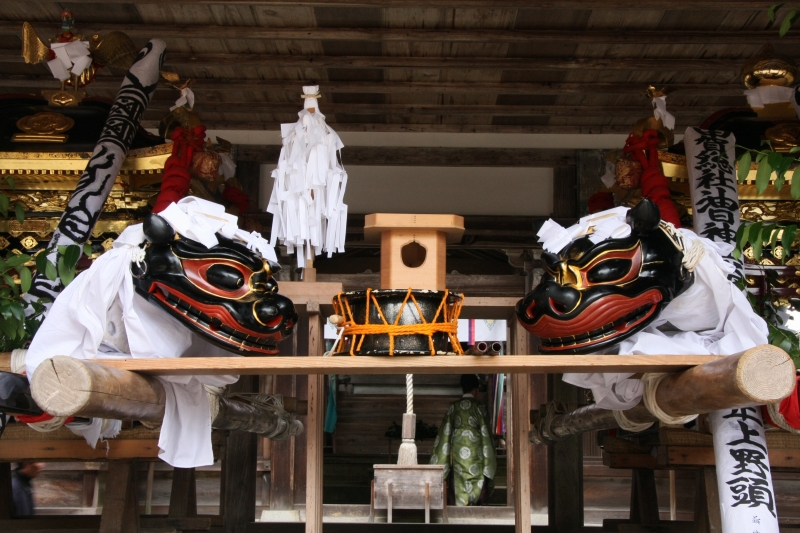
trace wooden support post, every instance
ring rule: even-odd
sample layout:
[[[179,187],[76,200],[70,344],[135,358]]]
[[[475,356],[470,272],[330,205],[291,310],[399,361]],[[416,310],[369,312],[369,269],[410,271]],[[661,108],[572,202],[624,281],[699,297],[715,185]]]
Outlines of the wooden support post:
[[[0,520],[7,520],[11,518],[13,505],[12,480],[11,464],[6,462],[4,463],[0,463]]]
[[[196,487],[196,473],[195,468],[179,468],[175,467],[173,471],[173,475],[168,514],[168,518],[181,518],[197,516]]]
[[[529,424],[527,413],[529,409],[529,392],[530,380],[528,374],[511,374],[510,401],[511,407],[508,419],[511,423],[510,437],[507,441],[507,449],[511,451],[508,461],[512,464],[510,485],[512,489],[512,495],[515,514],[515,531],[528,533],[531,527],[530,514],[531,499],[530,478],[530,457],[528,436]],[[522,328],[518,321],[514,319],[510,323],[511,354],[520,355],[526,355],[530,353],[530,338],[528,332]]]
[[[722,527],[716,471],[715,466],[707,466],[700,469],[697,474],[695,512],[695,522],[697,526],[697,533],[722,533]]]
[[[392,483],[390,480],[387,484],[387,523],[392,524],[393,497],[393,490]]]
[[[155,462],[149,462],[146,483],[145,508],[145,514],[148,515],[152,514],[152,502],[153,488],[154,478]]]
[[[551,448],[551,459],[548,472],[550,481],[548,493],[549,499],[548,509],[550,526],[561,532],[579,531],[584,526],[583,501],[583,460],[582,439],[581,435],[574,435],[556,443]],[[580,392],[578,388],[563,382],[561,374],[554,374],[552,378],[553,400],[567,404],[573,407],[577,406]]]
[[[257,434],[233,430],[228,435],[223,463],[223,470],[224,488],[221,495],[221,506],[223,510],[223,521],[225,533],[245,533],[248,524],[255,521],[256,478],[257,464]],[[230,392],[257,392],[257,380],[251,376],[242,376],[237,383],[229,386]]]
[[[308,410],[306,434],[307,445],[306,482],[306,533],[322,533],[323,513],[323,503],[322,498],[323,492],[322,479],[324,433],[323,435],[324,410],[324,382],[325,376],[321,374],[308,376]],[[310,357],[322,357],[324,350],[322,332],[323,324],[319,309],[319,303],[310,301],[307,305],[309,330],[308,337],[308,352]]]
[[[90,471],[86,471],[83,475],[83,507],[92,507],[95,497],[95,488],[97,477],[97,470],[92,470]],[[151,462],[150,464],[155,464]]]
[[[430,483],[426,481],[425,488],[425,522],[426,524],[430,523]]]
[[[633,470],[631,482],[632,487],[631,492],[631,523],[643,524],[648,525],[657,524],[660,520],[654,474],[652,469],[637,468]]]
[[[529,449],[528,432],[528,392],[529,380],[527,374],[512,374],[511,390],[513,429],[509,445],[513,448],[513,470],[515,529],[515,533],[529,533],[531,528],[530,505]]]
[[[136,478],[136,461],[113,461],[109,462],[103,506],[103,510],[100,523],[99,533],[139,533],[139,515]]]

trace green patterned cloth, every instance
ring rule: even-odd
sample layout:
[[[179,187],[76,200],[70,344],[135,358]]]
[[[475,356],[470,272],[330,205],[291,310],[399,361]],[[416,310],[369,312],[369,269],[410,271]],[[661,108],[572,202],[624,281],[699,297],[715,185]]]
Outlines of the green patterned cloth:
[[[493,440],[486,421],[487,414],[485,408],[469,395],[452,403],[444,418],[435,441],[430,463],[444,465],[444,475],[446,479],[452,466],[453,471],[454,489],[457,507],[476,504],[484,484],[484,476],[490,480],[494,478],[496,470],[496,458]]]

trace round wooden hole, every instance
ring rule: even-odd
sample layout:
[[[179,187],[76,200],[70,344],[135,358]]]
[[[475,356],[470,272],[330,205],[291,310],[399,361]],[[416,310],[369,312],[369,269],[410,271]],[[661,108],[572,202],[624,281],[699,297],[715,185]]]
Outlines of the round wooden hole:
[[[417,268],[423,265],[425,261],[427,253],[426,248],[415,241],[405,244],[401,249],[401,258],[404,265],[410,268]]]

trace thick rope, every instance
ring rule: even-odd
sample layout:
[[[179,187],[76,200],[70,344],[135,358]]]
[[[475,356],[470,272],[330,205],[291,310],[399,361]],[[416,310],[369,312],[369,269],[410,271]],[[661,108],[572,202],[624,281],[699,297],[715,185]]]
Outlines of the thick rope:
[[[10,368],[12,373],[21,374],[25,374],[25,360],[27,352],[27,349],[14,349],[11,353]]]
[[[413,414],[413,374],[406,374],[406,383],[407,405],[407,414]]]
[[[614,410],[613,413],[614,417],[621,429],[634,433],[641,432],[649,428],[653,425],[653,422],[636,423],[627,418],[624,411]]]
[[[643,398],[646,407],[658,420],[667,425],[682,425],[697,419],[697,414],[679,417],[672,416],[663,411],[658,404],[656,398],[656,392],[661,381],[671,374],[665,373],[646,373],[641,379],[645,386]]]
[[[345,321],[340,325],[345,331],[344,337],[335,344],[334,351],[341,351],[342,345],[349,339],[351,340],[349,354],[353,356],[355,351],[360,350],[366,335],[388,334],[390,342],[389,349],[389,355],[394,356],[394,341],[396,336],[411,335],[424,335],[428,337],[428,342],[431,355],[435,355],[436,351],[433,341],[433,335],[437,333],[447,333],[453,351],[459,355],[464,354],[457,339],[458,321],[463,300],[458,298],[451,308],[447,303],[449,291],[445,290],[442,300],[431,322],[427,322],[415,297],[412,293],[413,289],[409,288],[395,319],[392,325],[387,321],[371,289],[367,289],[364,323],[359,325],[356,321],[347,299],[341,292],[333,299],[334,313],[343,317]],[[410,299],[417,311],[421,323],[400,326],[399,321]],[[382,324],[369,324],[370,304],[374,305]],[[437,323],[441,316],[442,321]]]
[[[767,411],[770,418],[775,425],[793,434],[800,434],[800,429],[794,428],[786,421],[784,416],[779,411],[781,405],[780,401],[779,403],[767,404]]]

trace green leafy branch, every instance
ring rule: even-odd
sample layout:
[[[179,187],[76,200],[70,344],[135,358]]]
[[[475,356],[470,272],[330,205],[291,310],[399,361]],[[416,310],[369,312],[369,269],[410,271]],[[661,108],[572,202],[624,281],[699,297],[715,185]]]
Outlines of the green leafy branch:
[[[58,246],[57,260],[55,264],[48,259],[49,250],[42,250],[34,257],[29,255],[11,252],[0,256],[0,351],[8,351],[26,346],[36,333],[45,313],[47,300],[23,297],[31,288],[33,275],[29,265],[34,262],[38,272],[42,272],[49,280],[54,281],[59,277],[65,286],[74,279],[78,262],[83,252],[91,256],[91,246],[87,244],[83,249],[80,245]],[[10,197],[6,194],[0,191],[0,215],[7,219],[10,211]],[[15,203],[13,210],[17,220],[21,225],[25,219],[25,208],[21,203]],[[12,190],[16,187],[12,177],[1,176],[0,183],[6,182]]]
[[[761,260],[764,247],[769,246],[773,251],[778,243],[783,249],[781,260],[783,265],[791,254],[791,248],[797,236],[798,229],[796,224],[785,225],[767,224],[760,222],[742,222],[736,234],[733,255],[737,260],[741,259],[744,251],[749,244],[752,248],[755,261]]]
[[[784,12],[779,31],[779,36],[784,37],[800,17],[800,10],[792,7],[788,11]],[[768,10],[768,16],[771,21],[776,21],[777,13],[786,3],[775,3]]]
[[[774,184],[776,191],[780,192],[786,181],[786,172],[800,161],[799,157],[782,154],[773,150],[770,140],[762,140],[762,146],[766,145],[769,149],[754,150],[736,144],[737,148],[744,150],[737,158],[737,177],[740,184],[747,180],[753,160],[758,164],[755,182],[757,194],[762,195],[769,185],[772,174],[776,176]],[[800,179],[792,179],[790,193],[793,199],[800,199]],[[800,152],[800,147],[792,147],[789,153],[792,154]]]

